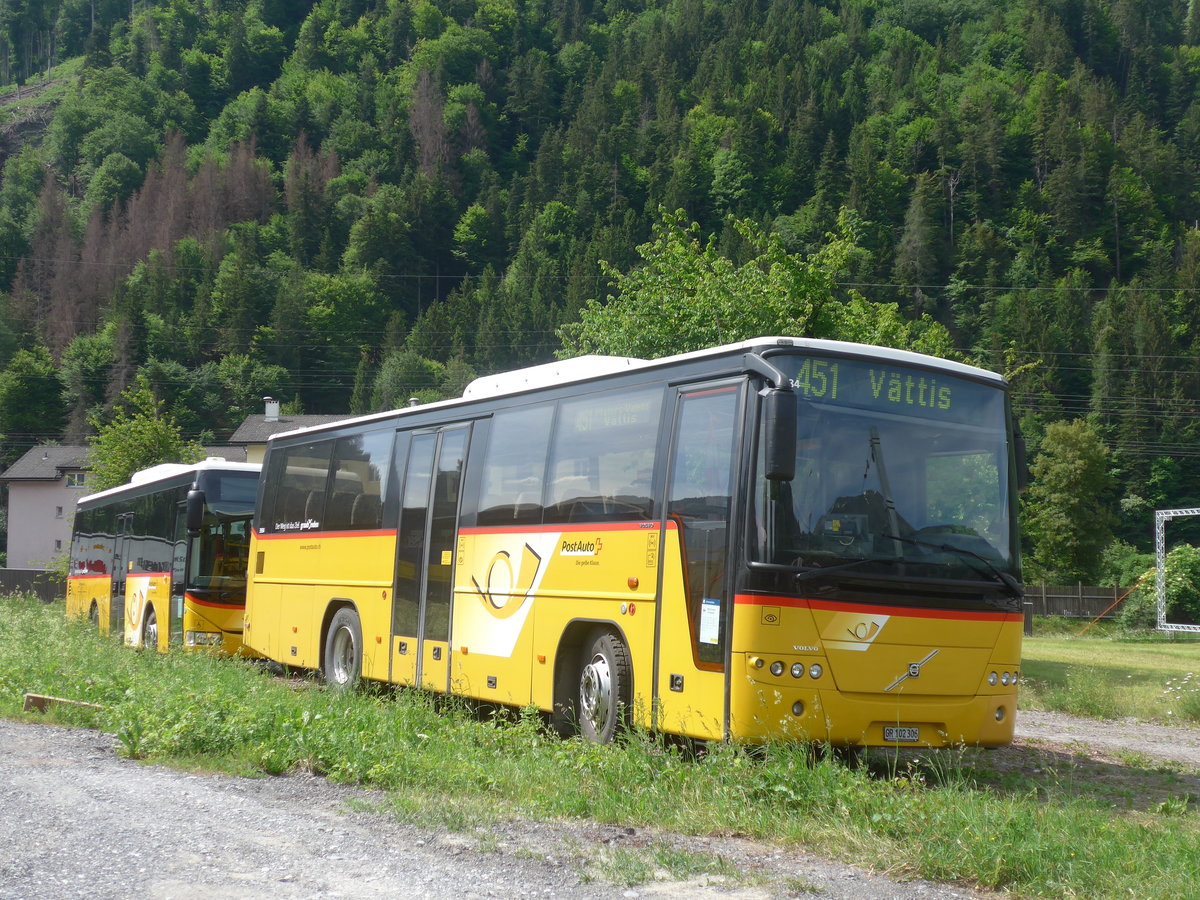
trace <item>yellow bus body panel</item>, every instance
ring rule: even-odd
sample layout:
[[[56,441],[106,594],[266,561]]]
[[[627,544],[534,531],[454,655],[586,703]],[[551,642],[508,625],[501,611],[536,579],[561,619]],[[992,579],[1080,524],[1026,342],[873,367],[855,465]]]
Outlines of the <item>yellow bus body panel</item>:
[[[222,633],[221,645],[210,648],[225,655],[258,657],[262,655],[244,645],[244,607],[240,605],[222,604],[207,601],[186,591],[184,597],[182,630],[185,649],[199,649],[187,646],[186,637],[188,632]]]
[[[96,606],[100,634],[108,635],[110,631],[110,620],[112,580],[110,575],[89,575],[69,576],[67,581],[66,614],[68,618],[85,620],[89,617],[93,604]]]
[[[552,709],[554,670],[564,634],[572,627],[606,626],[620,633],[630,653],[634,673],[633,700],[635,719],[649,725],[657,557],[647,558],[647,547],[657,547],[659,530],[655,523],[598,523],[523,529],[466,529],[461,533],[455,576],[455,606],[453,610],[451,684],[455,693],[498,702]]]
[[[381,531],[292,535],[252,536],[244,640],[251,649],[283,664],[315,669],[320,667],[326,627],[333,607],[349,604],[356,608],[362,629],[364,678],[388,680],[395,532]]]
[[[688,613],[688,599],[684,581],[684,570],[678,530],[671,525],[664,541],[663,577],[658,695],[658,729],[703,740],[720,740],[724,737],[725,677],[724,666],[702,667],[695,653]]]
[[[731,734],[740,740],[757,741],[783,738],[816,740],[845,745],[887,744],[933,746],[962,744],[999,745],[1011,742],[1016,709],[1016,689],[1022,621],[1020,614],[959,612],[830,603],[819,601],[755,596],[738,598],[735,614],[731,700]],[[914,729],[915,741],[885,741],[884,728]],[[988,685],[989,672],[1009,673],[1010,684]]]
[[[124,645],[133,647],[140,646],[147,610],[154,608],[158,631],[157,652],[167,653],[170,631],[171,578],[169,573],[127,574],[125,585]]]

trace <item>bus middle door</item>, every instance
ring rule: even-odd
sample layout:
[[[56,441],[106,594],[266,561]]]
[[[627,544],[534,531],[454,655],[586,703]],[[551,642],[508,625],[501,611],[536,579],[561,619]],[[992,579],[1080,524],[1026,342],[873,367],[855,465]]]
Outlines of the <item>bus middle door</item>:
[[[451,605],[460,497],[469,430],[469,425],[452,425],[433,432],[412,434],[408,453],[407,470],[402,489],[393,608],[391,681],[447,692],[449,688],[449,669]],[[404,441],[402,434],[396,442],[399,449]]]
[[[135,610],[127,609],[126,592],[126,585],[130,564],[126,559],[130,548],[133,524],[133,512],[124,512],[116,515],[113,544],[112,571],[110,602],[110,625],[119,629],[124,643],[135,647],[139,641],[135,626],[140,623],[141,609]],[[136,615],[137,621],[131,623],[127,616]]]

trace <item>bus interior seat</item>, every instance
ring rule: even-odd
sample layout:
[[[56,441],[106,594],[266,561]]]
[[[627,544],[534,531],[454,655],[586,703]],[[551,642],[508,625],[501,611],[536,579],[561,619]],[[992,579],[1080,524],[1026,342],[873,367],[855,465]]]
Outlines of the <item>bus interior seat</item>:
[[[320,523],[323,518],[325,499],[325,490],[315,490],[309,492],[306,499],[304,511],[304,520],[312,520]]]
[[[336,530],[350,526],[352,522],[352,512],[354,504],[357,498],[355,493],[348,491],[335,491],[330,497],[326,512],[325,527]]]
[[[306,496],[303,491],[293,488],[285,488],[281,490],[277,505],[278,512],[276,518],[280,523],[295,522],[302,518]]]
[[[381,514],[381,502],[378,496],[371,494],[360,494],[354,500],[350,520],[352,528],[373,528],[380,526]]]

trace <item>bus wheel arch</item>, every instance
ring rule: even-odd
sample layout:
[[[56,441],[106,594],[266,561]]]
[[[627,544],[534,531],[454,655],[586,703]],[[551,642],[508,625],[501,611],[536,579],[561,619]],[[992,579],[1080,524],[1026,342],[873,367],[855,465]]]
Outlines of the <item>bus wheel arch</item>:
[[[556,659],[554,723],[560,732],[578,733],[588,740],[600,743],[609,743],[631,722],[633,674],[628,646],[620,629],[613,624],[573,623],[564,634]]]
[[[328,686],[337,689],[348,689],[356,687],[360,683],[363,661],[363,645],[361,621],[356,607],[348,599],[332,602],[327,610],[322,632],[321,671]]]

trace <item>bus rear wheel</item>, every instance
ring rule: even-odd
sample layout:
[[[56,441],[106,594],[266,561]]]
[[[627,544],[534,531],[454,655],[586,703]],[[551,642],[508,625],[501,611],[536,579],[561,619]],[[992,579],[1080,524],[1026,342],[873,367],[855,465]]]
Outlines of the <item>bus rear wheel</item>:
[[[326,638],[324,660],[324,674],[326,683],[332,688],[345,689],[355,687],[361,678],[362,658],[362,634],[359,619],[354,609],[345,606],[336,612],[332,618]]]
[[[614,739],[621,727],[628,725],[631,701],[632,673],[628,651],[620,637],[609,631],[600,631],[595,634],[581,658],[576,707],[580,732],[584,738],[599,743],[609,743]]]
[[[156,616],[153,606],[147,608],[143,629],[142,648],[150,650],[158,651],[158,629]]]
[[[98,604],[93,601],[90,607],[88,617],[90,625],[98,630],[100,619],[99,615]]]

